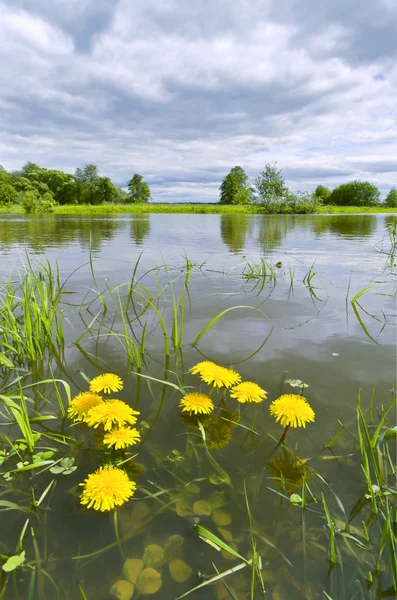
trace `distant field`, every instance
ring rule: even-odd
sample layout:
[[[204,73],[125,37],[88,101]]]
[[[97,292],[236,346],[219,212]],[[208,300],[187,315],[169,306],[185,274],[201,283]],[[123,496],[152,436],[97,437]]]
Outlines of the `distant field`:
[[[123,204],[113,205],[80,205],[79,206],[69,205],[57,206],[53,214],[109,214],[128,213],[132,214],[155,213],[218,214],[261,214],[265,211],[259,206],[239,206],[211,204],[135,204],[127,205]],[[397,208],[377,207],[343,207],[329,206],[318,209],[318,214],[346,214],[369,213],[397,213]],[[15,206],[11,208],[0,207],[0,213],[7,214],[24,214],[23,208],[19,206]]]

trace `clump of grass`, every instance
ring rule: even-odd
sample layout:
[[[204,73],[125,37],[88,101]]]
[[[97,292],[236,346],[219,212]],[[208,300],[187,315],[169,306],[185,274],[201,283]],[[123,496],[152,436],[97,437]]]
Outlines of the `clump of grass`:
[[[63,348],[64,339],[63,322],[63,313],[60,306],[63,293],[63,286],[60,281],[60,274],[57,266],[54,272],[49,261],[39,264],[36,270],[30,261],[20,284],[16,286],[10,278],[7,284],[0,288],[0,363],[9,368],[39,359],[43,359],[47,348],[61,354]]]

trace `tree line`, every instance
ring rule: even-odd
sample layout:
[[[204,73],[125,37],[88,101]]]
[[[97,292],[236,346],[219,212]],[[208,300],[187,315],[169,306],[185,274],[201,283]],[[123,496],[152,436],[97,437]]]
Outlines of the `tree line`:
[[[310,206],[314,208],[320,204],[327,205],[367,207],[382,205],[380,190],[373,184],[367,181],[354,181],[342,184],[332,190],[322,185],[317,186],[316,190],[312,193],[301,192],[293,193],[286,184],[281,170],[274,164],[268,163],[260,174],[251,182],[243,169],[239,166],[235,166],[224,179],[220,187],[220,204],[246,205],[256,203],[273,212],[281,212],[288,207],[306,209],[305,212],[310,212]],[[392,188],[384,201],[387,207],[397,208],[397,188]]]
[[[97,205],[104,203],[139,203],[148,202],[151,196],[149,186],[144,180],[142,175],[134,174],[128,182],[128,192],[114,185],[109,178],[100,176],[96,165],[88,164],[81,168],[77,168],[73,175],[56,170],[42,168],[29,161],[20,171],[7,172],[4,168],[0,166],[0,206],[22,205],[26,212],[51,212],[55,205],[84,205],[88,204]]]
[[[20,205],[28,212],[50,212],[54,210],[55,205],[97,205],[105,203],[147,203],[152,198],[149,186],[141,174],[134,174],[128,182],[126,191],[114,185],[110,178],[100,176],[97,165],[89,164],[77,169],[73,175],[57,170],[43,168],[29,161],[20,171],[8,172],[0,166],[0,206]],[[300,192],[294,193],[288,188],[281,170],[274,164],[268,163],[260,174],[252,182],[240,165],[233,167],[223,180],[220,187],[220,204],[239,205],[259,204],[265,212],[316,212],[319,205],[327,204],[341,206],[377,206],[382,203],[380,190],[372,183],[365,181],[354,181],[343,184],[331,190],[320,184],[313,193]],[[392,188],[384,201],[387,207],[397,208],[397,189]]]

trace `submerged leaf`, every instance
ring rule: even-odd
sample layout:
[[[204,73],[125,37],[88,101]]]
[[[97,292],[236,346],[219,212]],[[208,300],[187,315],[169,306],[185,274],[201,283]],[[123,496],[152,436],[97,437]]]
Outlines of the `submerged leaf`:
[[[128,581],[124,580],[118,580],[113,585],[109,592],[110,595],[115,597],[121,600],[131,600],[134,592],[134,585]]]
[[[159,572],[152,568],[145,568],[140,574],[137,581],[137,588],[141,594],[153,594],[157,592],[161,587],[162,583],[161,576]]]
[[[200,493],[200,487],[195,483],[191,483],[185,488],[187,492],[188,492],[195,495]]]
[[[145,567],[156,567],[161,565],[164,561],[164,550],[159,545],[155,544],[151,544],[145,548],[143,558],[143,562]]]
[[[182,546],[184,542],[184,538],[180,535],[173,535],[168,538],[168,541],[164,548],[164,560],[169,562],[169,561],[177,559],[181,559],[183,556],[183,548]]]
[[[229,542],[233,541],[233,535],[231,531],[227,529],[221,527],[217,527],[219,532],[222,536],[225,541]]]
[[[228,560],[236,560],[237,558],[238,557],[234,554],[224,549],[221,549],[221,553],[224,558]],[[238,551],[238,548],[236,543],[235,542],[231,542],[228,544],[230,548],[236,552]]]
[[[208,501],[212,509],[213,510],[217,510],[215,509],[220,508],[225,505],[226,501],[224,492],[214,492],[209,496]]]
[[[193,512],[198,515],[209,516],[214,511],[208,501],[204,500],[197,500],[193,505]]]
[[[216,509],[212,514],[212,519],[215,524],[222,527],[227,526],[231,524],[232,520],[231,514],[227,511],[226,510]]]
[[[191,514],[192,512],[192,507],[190,502],[186,500],[182,499],[183,500],[180,500],[176,503],[175,508],[177,515],[182,516],[186,516]]]
[[[143,569],[143,559],[127,559],[123,566],[123,574],[130,583],[136,584],[138,577],[140,573]]]
[[[182,583],[188,579],[192,573],[192,569],[182,560],[177,559],[170,561],[169,566],[170,573],[173,579],[178,582]]]

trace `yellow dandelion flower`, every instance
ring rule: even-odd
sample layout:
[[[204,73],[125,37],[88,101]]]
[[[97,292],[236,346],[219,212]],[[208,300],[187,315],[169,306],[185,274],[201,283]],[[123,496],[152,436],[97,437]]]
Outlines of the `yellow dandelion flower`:
[[[117,392],[123,388],[123,383],[120,377],[116,375],[111,373],[103,374],[98,376],[91,380],[90,385],[90,390],[93,392],[102,392],[109,394],[112,392]]]
[[[207,373],[217,366],[216,364],[210,361],[202,361],[190,369],[191,374],[202,376],[203,373]]]
[[[303,396],[292,394],[284,394],[270,404],[270,412],[283,427],[289,426],[296,427],[306,427],[306,422],[313,422],[315,418],[315,413],[307,401]]]
[[[79,485],[84,486],[80,499],[81,504],[99,511],[104,511],[111,510],[118,506],[121,506],[132,497],[136,488],[136,484],[128,478],[128,475],[120,468],[110,466],[101,467],[92,474],[89,474],[85,482]]]
[[[180,402],[181,407],[183,412],[190,412],[196,414],[209,414],[213,411],[214,407],[213,403],[209,397],[201,393],[193,392],[185,395]]]
[[[241,377],[237,372],[215,364],[209,361],[203,361],[192,368],[189,372],[200,376],[201,380],[208,384],[218,388],[224,387],[229,388],[237,384],[241,381]]]
[[[115,450],[121,449],[139,442],[141,438],[140,437],[140,432],[135,428],[123,427],[119,429],[113,429],[109,432],[105,434],[103,441],[104,445],[108,446],[109,448],[113,446]]]
[[[267,392],[255,383],[247,381],[248,382],[243,382],[232,388],[230,395],[231,398],[235,398],[238,402],[243,403],[258,403],[263,401],[267,396]]]
[[[84,419],[88,425],[96,428],[101,425],[104,425],[105,431],[110,431],[115,426],[120,428],[126,425],[134,425],[137,420],[136,415],[140,414],[139,412],[134,410],[121,400],[113,399],[105,402],[89,410]]]
[[[73,420],[78,421],[83,421],[87,413],[90,409],[103,403],[103,399],[97,394],[89,392],[81,392],[72,400],[70,405],[68,409],[68,417]]]

